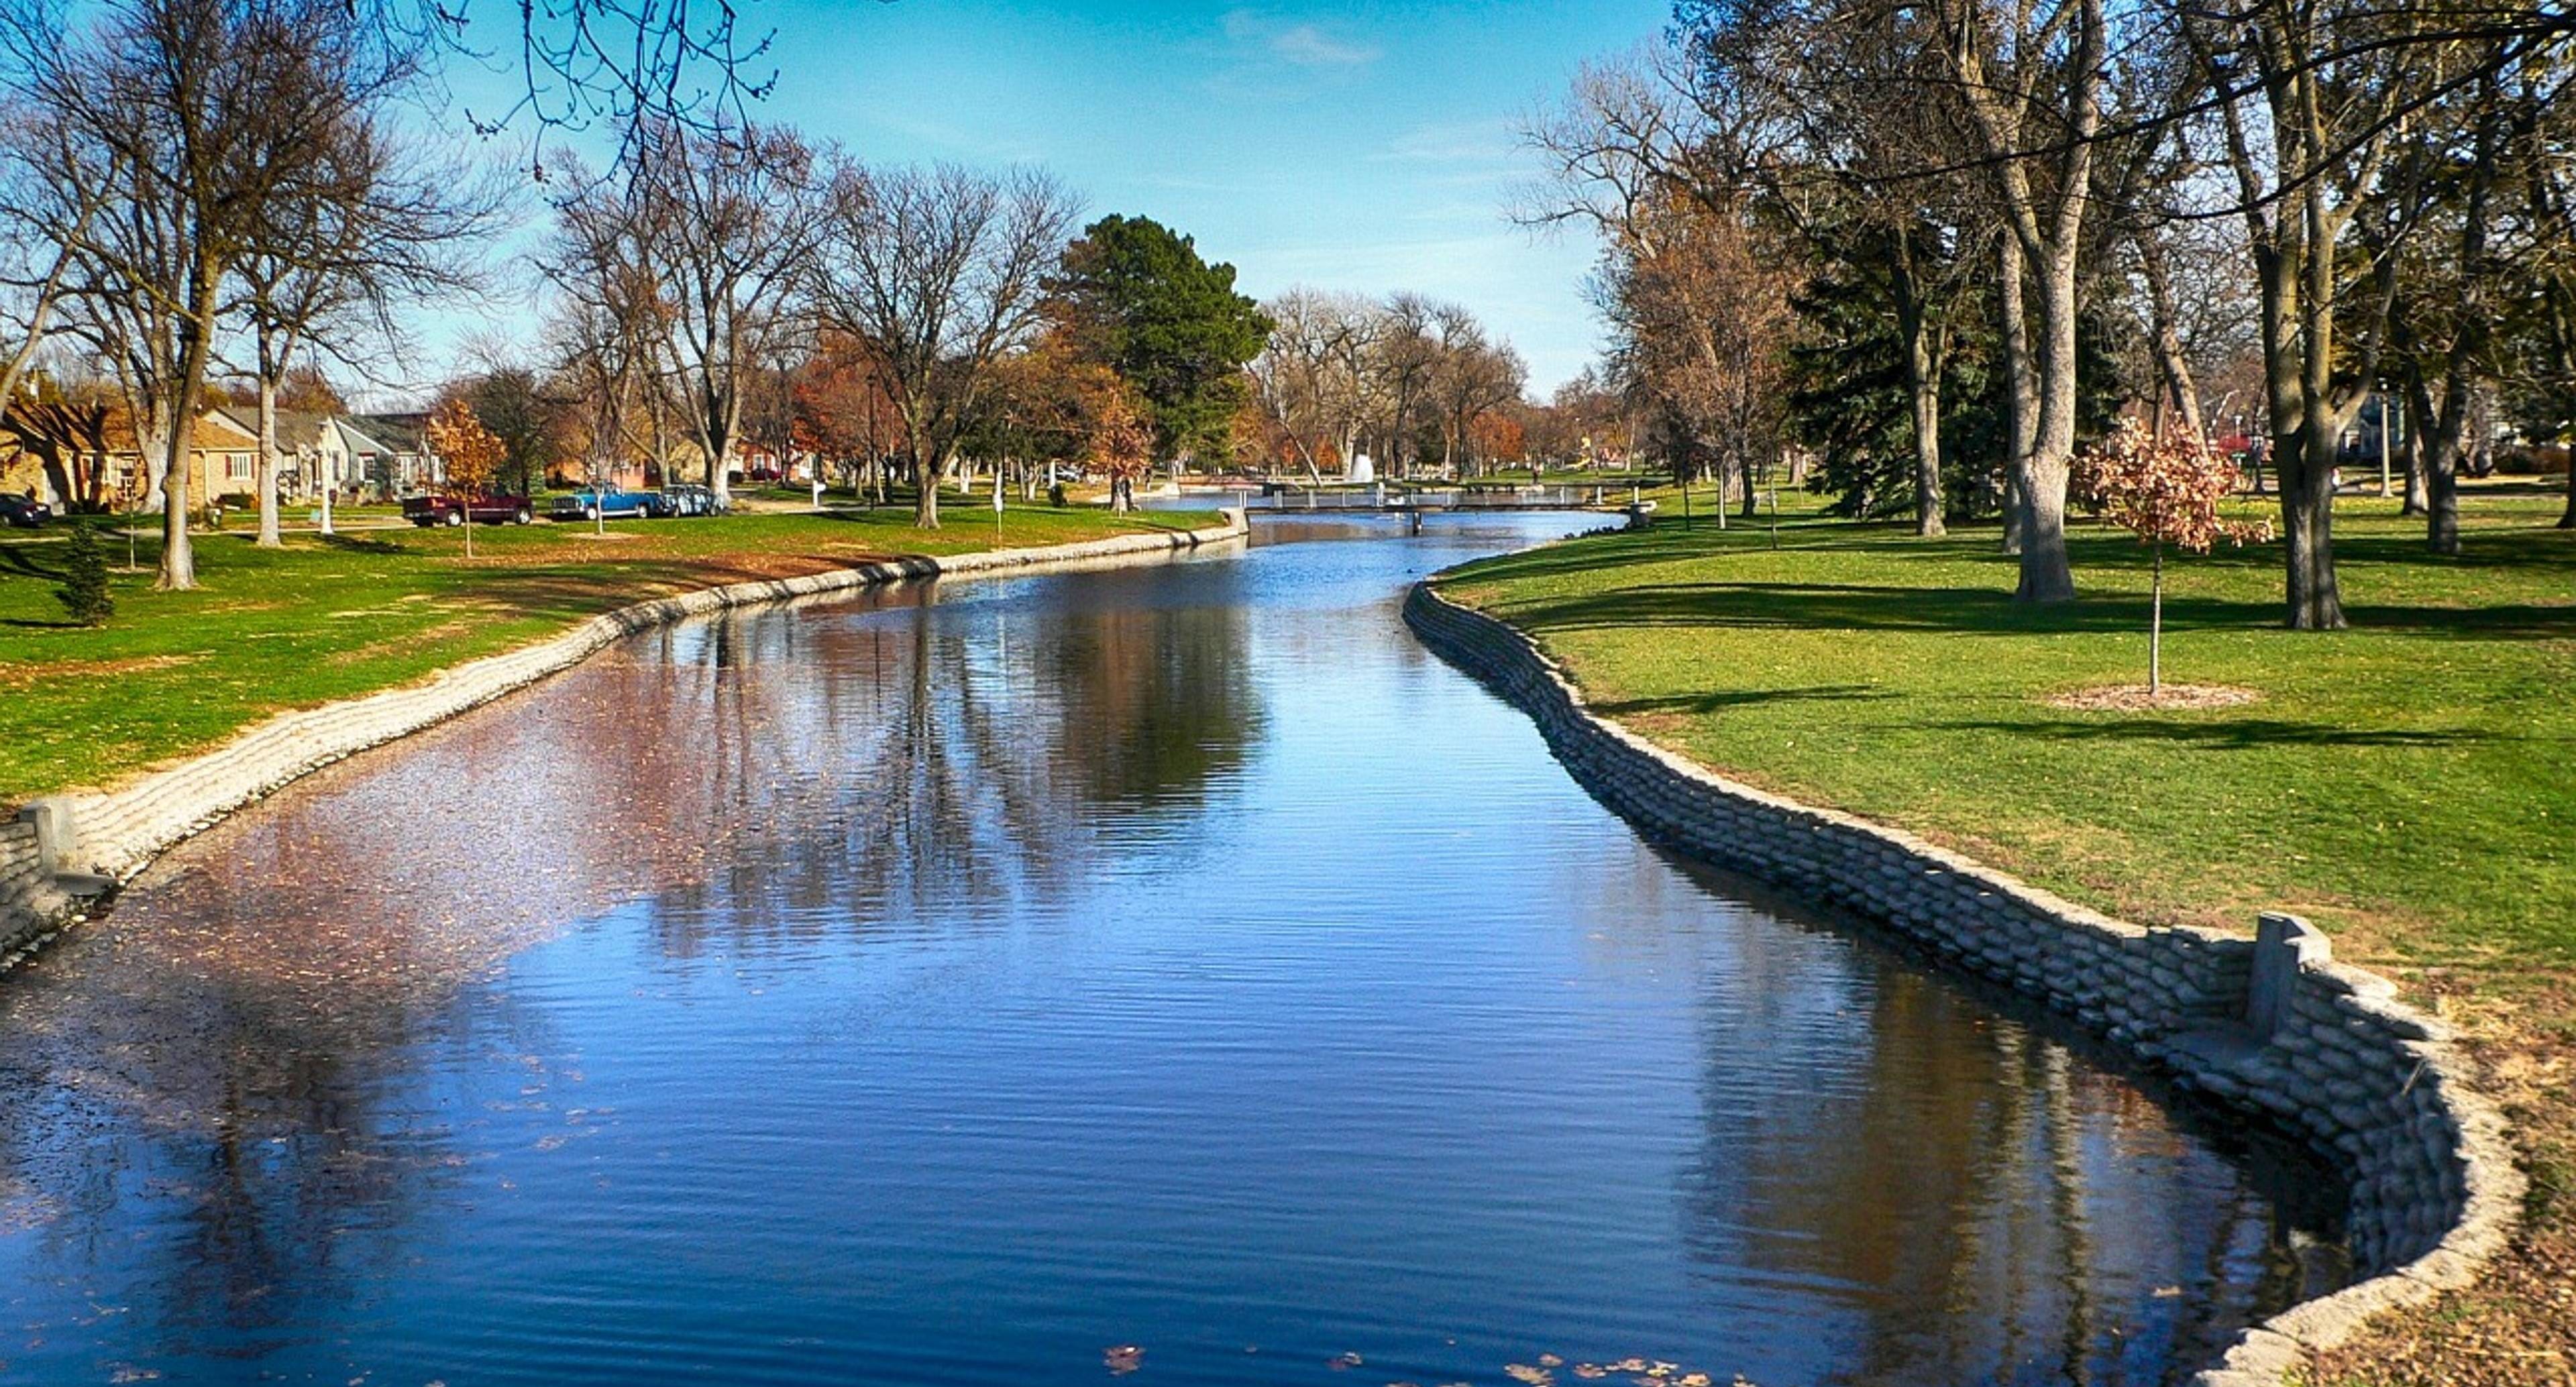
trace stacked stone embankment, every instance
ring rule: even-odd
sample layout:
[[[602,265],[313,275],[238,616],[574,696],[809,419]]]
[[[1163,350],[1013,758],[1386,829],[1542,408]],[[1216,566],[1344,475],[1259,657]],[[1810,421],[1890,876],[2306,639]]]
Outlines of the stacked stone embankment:
[[[274,717],[215,750],[113,792],[59,797],[27,805],[14,822],[0,823],[0,961],[13,961],[51,935],[78,908],[65,883],[99,885],[130,878],[162,851],[220,818],[325,765],[440,722],[560,671],[633,632],[720,610],[836,594],[909,580],[1021,574],[1039,570],[1157,560],[1247,534],[1243,513],[1229,510],[1224,525],[1193,531],[1150,531],[1070,544],[883,561],[798,577],[730,584],[616,609],[542,642],[444,670],[422,683]]]
[[[1430,647],[1530,714],[1557,756],[1589,791],[1652,837],[1703,860],[1861,916],[1965,972],[2000,983],[2090,1030],[2144,1066],[2304,1142],[2345,1182],[2348,1243],[2360,1281],[2255,1325],[2195,1381],[2202,1387],[2270,1387],[2309,1351],[2341,1344],[2372,1314],[2467,1286],[2509,1238],[2523,1188],[2499,1115],[2467,1084],[2468,1062],[2445,1025],[2399,1004],[2389,981],[2332,961],[2325,937],[2294,916],[2266,916],[2255,940],[2190,928],[2147,928],[2112,919],[1913,836],[1735,783],[1587,711],[1580,692],[1526,635],[1419,584],[1408,597],[1405,619]]]

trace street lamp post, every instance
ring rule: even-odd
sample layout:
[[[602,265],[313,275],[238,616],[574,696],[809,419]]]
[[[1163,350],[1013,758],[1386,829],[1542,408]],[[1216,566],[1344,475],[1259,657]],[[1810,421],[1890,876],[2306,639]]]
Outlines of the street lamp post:
[[[2391,494],[2392,483],[2391,466],[2391,402],[2387,393],[2386,383],[2384,379],[2378,381],[2379,401],[2379,495],[2385,497]]]

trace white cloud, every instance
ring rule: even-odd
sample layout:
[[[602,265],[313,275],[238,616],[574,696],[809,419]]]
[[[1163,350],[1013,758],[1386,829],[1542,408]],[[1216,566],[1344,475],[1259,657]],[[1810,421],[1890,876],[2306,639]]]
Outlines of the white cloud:
[[[1383,151],[1371,156],[1374,160],[1395,162],[1500,164],[1512,161],[1519,147],[1515,123],[1506,117],[1483,120],[1423,124],[1394,137]]]
[[[1271,57],[1299,67],[1324,69],[1358,67],[1372,63],[1382,56],[1382,49],[1374,45],[1335,36],[1313,22],[1286,24],[1252,9],[1235,9],[1222,16],[1221,24],[1226,37],[1238,46],[1262,50]]]

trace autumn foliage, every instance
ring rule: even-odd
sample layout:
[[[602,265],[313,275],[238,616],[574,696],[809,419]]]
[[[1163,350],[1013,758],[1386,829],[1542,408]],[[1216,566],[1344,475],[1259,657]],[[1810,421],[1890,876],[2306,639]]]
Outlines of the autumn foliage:
[[[490,488],[508,451],[506,443],[482,422],[463,397],[451,397],[437,407],[425,425],[424,440],[428,449],[443,462],[448,485],[456,495],[471,498]],[[466,553],[472,555],[471,507],[464,512],[467,522]]]
[[[2138,535],[2142,542],[2206,554],[2220,538],[2236,544],[2267,541],[2272,533],[2269,521],[2237,522],[2223,518],[2220,507],[2243,483],[2237,467],[2197,438],[2177,434],[2159,439],[2135,418],[2124,418],[2105,443],[2079,458],[2077,478],[2085,499],[2107,520]]]
[[[1109,392],[1094,418],[1089,449],[1089,464],[1109,477],[1113,510],[1122,514],[1132,508],[1133,482],[1144,475],[1151,461],[1153,442],[1151,426],[1124,389]]]
[[[2135,418],[2123,418],[2108,439],[2076,460],[2075,479],[2082,495],[2104,518],[2128,530],[2153,547],[2155,556],[2151,608],[2149,695],[2161,694],[2161,592],[2164,549],[2168,546],[2204,554],[2221,538],[2236,544],[2267,541],[2272,533],[2269,521],[2241,522],[2224,518],[2220,507],[2241,485],[2238,469],[2200,438],[2186,434],[2159,437]]]

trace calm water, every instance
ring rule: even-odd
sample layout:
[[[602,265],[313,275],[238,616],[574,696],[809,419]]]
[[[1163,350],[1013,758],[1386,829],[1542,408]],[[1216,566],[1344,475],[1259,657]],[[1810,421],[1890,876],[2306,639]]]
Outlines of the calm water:
[[[1574,788],[1525,721],[1416,646],[1395,607],[1412,575],[1588,522],[1521,517],[1266,529],[1263,548],[1167,568],[1042,577],[717,619],[645,637],[522,698],[316,777],[171,854],[98,923],[0,984],[0,1377],[11,1381],[1027,1384],[1107,1381],[1110,1345],[1142,1346],[1135,1383],[1503,1383],[1505,1365],[1647,1358],[1760,1383],[2171,1382],[2220,1335],[2330,1273],[2270,1191],[2298,1184],[2277,1162],[2226,1151],[2067,1047],[1796,908],[1676,867]]]

